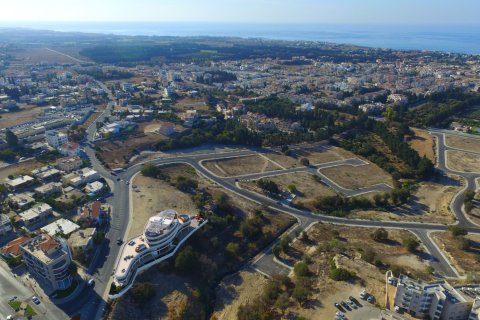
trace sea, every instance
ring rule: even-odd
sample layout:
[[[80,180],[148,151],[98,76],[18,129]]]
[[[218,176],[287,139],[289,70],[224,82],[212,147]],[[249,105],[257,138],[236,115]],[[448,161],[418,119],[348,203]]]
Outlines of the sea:
[[[299,40],[316,41],[381,48],[387,48],[405,50],[426,50],[456,53],[480,54],[480,23],[476,25],[396,25],[364,24],[317,24],[311,23],[299,24],[241,23],[172,22],[27,22],[0,22],[0,27],[9,27],[72,32],[96,33],[137,36],[228,36],[247,38],[261,38],[283,40]]]

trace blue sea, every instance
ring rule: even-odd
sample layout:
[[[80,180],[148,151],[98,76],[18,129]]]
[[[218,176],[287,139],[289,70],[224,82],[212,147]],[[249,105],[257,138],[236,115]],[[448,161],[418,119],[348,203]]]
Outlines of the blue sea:
[[[261,38],[285,40],[305,40],[357,45],[380,48],[387,48],[409,50],[429,50],[459,53],[480,54],[480,25],[373,25],[359,24],[308,24],[216,23],[182,22],[97,22],[90,23],[82,22],[40,22],[16,23],[0,22],[0,27],[16,27],[71,32],[104,33],[104,34],[157,36],[231,36],[249,38]]]

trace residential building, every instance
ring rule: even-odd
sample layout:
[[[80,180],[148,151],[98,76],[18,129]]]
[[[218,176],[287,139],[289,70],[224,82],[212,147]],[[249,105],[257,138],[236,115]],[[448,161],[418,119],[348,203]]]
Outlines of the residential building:
[[[61,189],[62,184],[58,182],[52,182],[45,184],[38,187],[34,189],[35,194],[39,196],[46,197],[56,194],[61,193],[62,191],[62,187]]]
[[[87,194],[96,194],[102,191],[104,187],[104,185],[102,182],[98,181],[93,181],[95,182],[87,183],[87,184],[84,189]]]
[[[69,268],[72,260],[71,253],[67,244],[66,240],[59,237],[52,237],[45,234],[41,234],[22,244],[20,248],[28,272],[41,283],[47,285],[54,290],[63,290],[69,288],[72,282],[72,278],[69,272]]]
[[[10,220],[10,219],[7,215],[3,214],[0,214],[0,236],[4,236],[9,233],[13,230]]]
[[[415,280],[403,275],[399,276],[394,302],[395,305],[405,310],[415,317],[420,318],[429,318],[433,320],[467,320],[472,310],[473,299],[455,288],[445,281],[441,281],[429,283],[424,282],[420,280]]]
[[[24,223],[27,226],[43,221],[50,215],[54,212],[51,206],[47,204],[43,203],[40,203],[35,205],[31,208],[25,211],[24,211],[19,214],[21,219]]]
[[[72,233],[68,239],[68,243],[71,249],[74,257],[81,253],[85,253],[94,246],[93,239],[96,232],[96,228],[87,228],[82,230],[78,230]]]
[[[68,143],[68,135],[57,130],[50,130],[45,132],[45,137],[49,146],[50,146],[57,149],[60,146],[64,144]]]
[[[57,169],[49,165],[42,167],[31,171],[31,174],[38,179],[44,182],[53,180],[60,177],[60,171]]]
[[[23,211],[27,209],[34,203],[35,203],[35,200],[30,193],[23,193],[19,194],[15,194],[11,196],[9,196],[8,201],[9,204],[14,210],[19,211]]]
[[[170,209],[160,212],[155,216],[150,218],[145,227],[143,234],[130,240],[123,246],[115,269],[114,282],[116,286],[122,287],[121,291],[117,296],[124,294],[132,285],[138,273],[173,256],[181,245],[194,233],[208,221],[198,218],[193,218],[186,214],[179,215],[175,210]]]
[[[1,254],[6,258],[15,258],[20,256],[21,254],[20,246],[27,241],[31,239],[29,236],[21,236],[6,244],[1,250]]]
[[[81,149],[79,144],[75,142],[70,142],[63,144],[59,147],[58,146],[58,150],[62,155],[67,156],[80,156],[81,152]]]
[[[80,226],[67,219],[62,218],[58,220],[51,223],[46,226],[41,228],[43,232],[48,234],[53,237],[53,236],[57,235],[62,234],[67,236],[80,228]]]
[[[5,184],[7,185],[10,190],[17,191],[27,186],[32,184],[34,182],[34,178],[30,176],[26,175],[25,175],[12,179],[6,178],[5,180]]]
[[[68,156],[57,161],[56,166],[59,169],[66,172],[69,172],[80,169],[83,165],[83,162],[81,158],[77,156]]]
[[[91,168],[83,168],[81,169],[73,172],[66,175],[62,179],[64,183],[77,187],[97,180],[101,178],[100,177],[99,173]]]
[[[91,203],[86,205],[79,210],[79,221],[85,222],[92,226],[100,224],[108,218],[108,213],[106,209],[102,207],[101,201],[95,201]]]

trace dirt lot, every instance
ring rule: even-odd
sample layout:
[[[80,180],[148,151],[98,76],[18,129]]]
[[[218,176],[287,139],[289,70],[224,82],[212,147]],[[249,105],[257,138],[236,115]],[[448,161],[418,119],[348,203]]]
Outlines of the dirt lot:
[[[251,155],[253,156],[248,156],[208,161],[202,162],[205,167],[216,175],[225,177],[228,176],[235,176],[253,173],[265,172],[277,170],[281,169],[277,165],[265,158],[259,155]]]
[[[348,189],[355,189],[372,186],[381,183],[386,183],[393,186],[393,181],[390,175],[374,164],[369,164],[362,166],[356,167],[345,165],[322,169],[320,172],[341,186]]]
[[[253,301],[260,297],[262,291],[258,289],[261,288],[267,283],[266,279],[261,273],[243,270],[225,279],[224,279],[216,289],[216,302],[212,316],[218,319],[236,319],[237,317],[238,308],[242,305]]]
[[[455,135],[446,135],[446,144],[451,147],[460,149],[473,151],[476,152],[480,152],[480,139],[476,138],[471,138]]]
[[[447,157],[448,167],[455,171],[466,172],[480,172],[480,155],[476,154],[459,151],[447,151]]]
[[[0,183],[6,179],[9,175],[13,175],[14,176],[19,175],[30,174],[31,171],[44,165],[40,162],[35,160],[30,160],[23,162],[19,163],[6,167],[0,168]]]
[[[50,62],[51,63],[76,63],[79,62],[66,56],[49,50],[45,48],[30,48],[27,50],[18,52],[15,55],[16,58],[21,59],[25,62],[32,63]],[[71,49],[69,53],[68,50],[64,53],[69,54],[74,53]],[[54,49],[63,53],[62,49]],[[80,59],[85,60],[83,57]]]
[[[435,141],[434,136],[430,135],[428,131],[419,129],[412,128],[412,131],[416,134],[412,138],[409,144],[412,148],[418,152],[421,157],[425,156],[430,159],[434,164],[436,160],[435,151]]]
[[[145,128],[155,123],[155,121],[140,123],[136,131],[136,132],[124,140],[119,138],[99,142],[95,144],[102,150],[101,155],[103,159],[109,166],[111,168],[121,167],[125,165],[135,153],[137,151],[149,150],[152,144],[161,141],[169,139],[169,138],[159,133],[144,133]]]
[[[0,119],[0,128],[5,128],[9,127],[36,119],[39,115],[43,114],[43,110],[41,107],[29,105],[20,105],[20,110],[15,112],[3,113],[0,114],[1,118]]]
[[[442,249],[445,254],[461,274],[480,272],[480,266],[478,258],[480,254],[480,235],[467,235],[466,238],[470,240],[471,246],[469,250],[465,251],[459,248],[457,240],[452,236],[450,232],[435,232],[433,237],[438,246]]]
[[[321,197],[333,196],[336,194],[334,190],[314,179],[315,176],[309,173],[294,173],[292,174],[287,174],[270,177],[267,179],[276,183],[281,190],[287,190],[288,185],[294,185],[297,189],[296,196],[292,204],[301,204],[312,211],[314,208],[312,203],[316,198]],[[241,186],[258,193],[262,193],[262,190],[256,186],[256,181],[250,181],[246,182],[242,182]]]
[[[174,110],[178,111],[179,112],[183,112],[187,110],[196,110],[201,114],[205,113],[209,111],[209,108],[205,102],[206,101],[202,98],[183,98],[185,99],[181,99],[178,103],[173,106]]]
[[[349,216],[353,218],[380,220],[409,221],[416,222],[429,222],[449,224],[454,222],[454,216],[449,209],[450,203],[454,195],[460,190],[461,186],[442,185],[444,184],[433,182],[423,182],[413,194],[412,200],[407,204],[395,209],[390,212],[378,211],[356,211]]]
[[[287,156],[279,152],[264,153],[264,155],[281,166],[285,168],[289,168],[301,166],[300,160],[303,158],[308,158],[311,164],[319,164],[339,160],[353,158],[357,157],[355,155],[343,149],[326,145],[325,144],[324,148],[319,148],[317,147],[300,151],[293,151],[292,156]]]

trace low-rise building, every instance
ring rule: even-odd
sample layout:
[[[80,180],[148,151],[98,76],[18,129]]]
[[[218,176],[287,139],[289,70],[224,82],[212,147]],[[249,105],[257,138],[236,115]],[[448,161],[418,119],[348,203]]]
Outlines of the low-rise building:
[[[95,182],[87,183],[87,184],[84,189],[87,194],[97,194],[103,190],[104,186],[104,185],[102,182],[98,181],[93,181]]]
[[[1,254],[6,258],[16,258],[20,256],[21,254],[20,246],[31,239],[29,236],[21,236],[6,244],[1,250]]]
[[[81,169],[68,174],[63,177],[63,182],[72,186],[77,187],[81,186],[86,184],[97,180],[101,178],[98,172],[91,168],[83,168]]]
[[[28,272],[41,283],[47,285],[54,290],[63,290],[69,288],[72,282],[72,276],[70,275],[69,268],[72,260],[71,253],[67,244],[66,240],[59,237],[52,237],[46,234],[42,234],[31,239],[21,245],[20,248]]]
[[[27,226],[43,221],[54,212],[51,206],[47,204],[43,203],[40,203],[35,205],[31,208],[27,210],[20,213],[19,215],[21,219],[24,223]]]
[[[0,236],[4,236],[9,233],[13,230],[13,228],[11,224],[10,219],[7,215],[3,214],[0,214]]]
[[[49,234],[51,236],[59,235],[62,234],[67,236],[80,228],[80,226],[67,219],[62,218],[58,220],[51,223],[46,226],[41,228],[41,230],[45,233]]]
[[[34,178],[30,176],[26,175],[22,175],[13,179],[6,178],[5,180],[5,184],[7,185],[10,190],[18,191],[27,186],[32,184],[34,182]]]
[[[75,142],[69,142],[67,143],[62,145],[58,147],[58,150],[62,155],[67,156],[79,156],[81,153],[81,148],[79,144]]]
[[[68,156],[57,161],[56,166],[59,169],[65,172],[71,172],[79,169],[83,166],[83,162],[81,158],[77,156]]]
[[[9,196],[8,201],[9,204],[14,210],[19,211],[23,211],[27,209],[33,204],[35,203],[35,200],[30,193],[22,193],[20,194],[16,194]]]
[[[62,191],[62,187],[61,189],[62,184],[58,182],[52,182],[45,184],[38,187],[34,189],[35,194],[39,196],[46,197],[56,194],[61,193]]]
[[[60,171],[52,166],[48,165],[31,171],[31,174],[38,179],[44,182],[54,180],[60,177]]]
[[[68,243],[71,249],[74,256],[76,256],[81,253],[85,253],[93,247],[93,238],[96,232],[96,228],[87,228],[82,230],[78,230],[72,233],[68,239]]]

